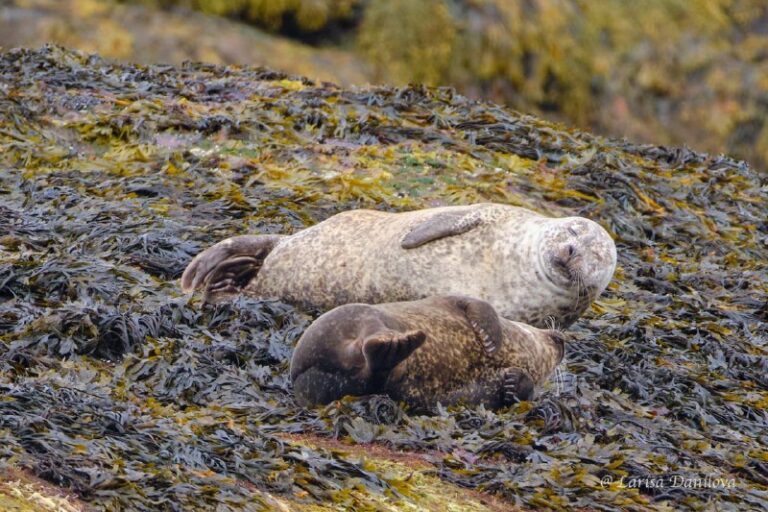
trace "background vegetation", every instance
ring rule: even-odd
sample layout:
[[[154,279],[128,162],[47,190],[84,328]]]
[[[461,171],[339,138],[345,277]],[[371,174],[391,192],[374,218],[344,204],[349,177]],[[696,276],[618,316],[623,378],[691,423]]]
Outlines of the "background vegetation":
[[[761,0],[598,0],[131,0],[120,5],[94,0],[10,0],[0,21],[0,46],[37,45],[47,42],[59,42],[123,60],[179,62],[188,58],[211,62],[260,64],[344,84],[421,82],[434,85],[451,85],[469,96],[488,99],[594,131],[640,141],[689,146],[714,153],[723,152],[745,158],[762,170],[768,159],[768,3]],[[219,15],[248,24],[253,28],[219,19]],[[190,10],[205,14],[192,16]]]
[[[280,29],[276,12],[262,8],[265,3],[280,8],[282,16],[294,20],[290,27],[308,33],[330,28],[355,30],[356,45],[374,66],[374,81],[399,84],[416,81],[439,85],[451,84],[473,95],[507,103],[523,111],[549,112],[576,124],[609,133],[739,154],[763,165],[768,151],[768,133],[762,123],[766,115],[768,36],[768,4],[759,0],[670,0],[627,2],[619,0],[592,1],[572,0],[501,1],[497,0],[373,0],[369,2],[299,1],[272,2],[248,0],[245,18],[269,29]],[[230,2],[200,0],[193,4],[203,9]],[[357,11],[359,23],[349,23]],[[301,14],[308,10],[317,11],[313,16]],[[338,28],[340,18],[349,24]]]

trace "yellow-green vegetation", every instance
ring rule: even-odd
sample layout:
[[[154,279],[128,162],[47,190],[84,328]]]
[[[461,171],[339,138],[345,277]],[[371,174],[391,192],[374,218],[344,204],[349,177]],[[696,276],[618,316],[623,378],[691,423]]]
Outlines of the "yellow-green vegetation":
[[[276,69],[284,69],[323,80],[346,83],[364,83],[369,80],[369,69],[362,59],[347,51],[332,48],[318,49],[234,21],[192,11],[151,9],[134,3],[119,3],[107,0],[12,0],[0,5],[0,47],[39,47],[47,43],[56,43],[90,52],[95,52],[107,58],[128,62],[180,64],[187,60],[221,64],[230,63],[267,66]]]
[[[367,8],[358,35],[361,50],[373,62],[376,80],[398,84],[418,81],[438,85],[452,85],[470,94],[505,102],[523,111],[541,113],[604,132],[664,143],[687,144],[714,152],[730,152],[751,159],[762,168],[768,161],[768,128],[762,123],[768,112],[762,99],[768,91],[768,61],[768,36],[763,29],[768,10],[768,4],[760,0],[681,0],[640,1],[538,0],[534,2],[495,0],[416,0],[409,2],[371,1]]]
[[[363,468],[380,473],[386,481],[405,494],[401,499],[391,494],[370,495],[364,488],[351,487],[338,492],[331,503],[302,503],[300,498],[305,497],[300,494],[292,499],[261,494],[262,503],[272,512],[346,512],[348,504],[358,506],[365,504],[366,509],[384,512],[402,511],[407,512],[433,511],[438,512],[489,512],[514,510],[493,499],[447,483],[429,474],[434,468],[428,463],[399,462],[366,454],[365,450],[349,448],[330,447],[329,451],[342,459],[357,462]],[[19,471],[0,472],[0,511],[5,512],[87,512],[93,509],[86,506],[83,502],[67,496],[59,489]],[[317,451],[323,443],[323,438],[312,442],[302,441],[297,443]],[[386,450],[379,449],[378,452],[386,454]]]
[[[451,64],[457,37],[457,29],[448,6],[441,0],[373,0],[365,11],[358,42],[361,49],[376,66],[375,80],[380,83],[401,83],[414,82],[432,84],[449,83],[447,79]]]
[[[319,41],[324,47],[313,49],[297,45],[289,52],[283,39],[269,39],[278,49],[273,56],[267,47],[249,52],[236,44],[204,43],[211,34],[227,43],[233,25],[185,30],[185,14],[168,19],[168,12],[149,11],[144,19],[164,19],[163,28],[179,32],[177,53],[214,62],[265,63],[284,70],[348,84],[370,81],[399,85],[414,82],[453,86],[463,93],[504,103],[525,112],[543,115],[604,133],[650,142],[690,146],[716,154],[723,152],[747,159],[762,170],[768,161],[768,108],[764,99],[768,91],[768,36],[764,29],[768,6],[763,0],[679,0],[635,1],[547,0],[525,1],[488,0],[134,0],[145,5],[168,8],[186,7],[239,19],[290,37]],[[129,60],[141,54],[140,37],[130,37],[120,10],[104,16],[99,24],[57,23],[57,30],[49,30],[46,39]],[[11,0],[11,4],[30,6],[72,2],[76,0]],[[320,52],[320,65],[306,66],[312,52]],[[21,44],[37,32],[27,29],[17,37]],[[109,10],[107,2],[90,1],[95,10]],[[328,45],[336,46],[339,53],[329,55]],[[72,18],[64,8],[60,16]]]
[[[433,511],[442,512],[515,512],[518,508],[488,496],[444,482],[434,475],[435,467],[426,461],[429,457],[424,454],[420,457],[391,451],[380,445],[370,446],[351,444],[347,445],[321,438],[299,438],[292,441],[298,444],[314,449],[323,447],[348,460],[357,460],[365,469],[378,472],[408,499],[400,499],[395,496],[383,494],[374,505],[374,510],[405,512]],[[347,510],[342,504],[331,506],[318,506],[317,510]],[[342,494],[348,496],[360,493],[360,490],[345,490]]]
[[[272,30],[277,30],[283,27],[285,19],[289,18],[296,24],[298,29],[307,32],[314,32],[325,28],[331,23],[350,20],[354,15],[356,7],[361,4],[361,0],[137,0],[138,2],[151,5],[168,6],[188,6],[206,13],[240,18]]]
[[[373,0],[366,11],[359,35],[361,48],[374,64],[379,81],[400,84],[416,81],[436,85],[450,84],[500,100],[524,99],[526,109],[547,105],[576,121],[586,121],[586,115],[592,109],[589,87],[595,73],[593,63],[595,46],[583,33],[585,28],[591,28],[588,20],[580,18],[585,12],[568,0],[529,2],[510,2],[491,0],[481,0],[469,2],[447,2],[443,0],[390,1]]]
[[[489,103],[472,101],[450,89],[419,86],[347,89],[261,68],[202,64],[141,66],[117,64],[56,47],[0,54],[0,416],[0,459],[65,488],[96,510],[368,510],[449,508],[437,498],[483,500],[457,490],[468,487],[500,499],[503,507],[652,510],[767,509],[765,476],[768,337],[768,233],[765,176],[742,162],[680,148],[641,145],[593,136]],[[572,327],[561,377],[532,402],[499,411],[459,407],[420,417],[384,396],[349,398],[309,411],[294,404],[288,372],[293,345],[319,311],[306,311],[272,300],[241,299],[211,307],[180,293],[177,279],[194,254],[227,236],[248,233],[293,233],[347,209],[365,207],[394,211],[483,201],[517,204],[555,215],[584,215],[602,224],[616,239],[619,265],[613,282],[588,313]],[[675,478],[723,480],[728,487],[672,487]],[[621,486],[622,479],[660,478],[666,487]],[[402,455],[428,461],[423,471]],[[321,439],[307,444],[297,434]],[[402,465],[416,468],[410,479]]]

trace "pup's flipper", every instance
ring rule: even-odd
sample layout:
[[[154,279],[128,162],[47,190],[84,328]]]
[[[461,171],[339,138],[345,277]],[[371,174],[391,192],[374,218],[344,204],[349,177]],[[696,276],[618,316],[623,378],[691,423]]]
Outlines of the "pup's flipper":
[[[493,306],[487,302],[475,298],[460,296],[449,297],[454,303],[457,308],[463,312],[474,331],[477,339],[483,346],[486,353],[491,355],[497,352],[500,348],[503,342],[503,333],[500,321],[497,313]]]
[[[514,404],[520,401],[527,401],[532,399],[534,394],[534,383],[528,374],[524,371],[518,368],[513,368],[509,367],[502,370],[502,405],[505,406]]]
[[[364,340],[362,348],[367,366],[374,373],[390,370],[409,356],[426,341],[426,334],[422,331],[416,330],[403,333],[387,330],[371,334]]]

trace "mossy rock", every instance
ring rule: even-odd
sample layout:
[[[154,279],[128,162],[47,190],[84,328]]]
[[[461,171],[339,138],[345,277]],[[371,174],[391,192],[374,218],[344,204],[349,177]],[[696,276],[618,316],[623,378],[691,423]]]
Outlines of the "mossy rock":
[[[98,54],[109,59],[147,64],[164,63],[179,65],[185,61],[202,61],[218,64],[248,64],[280,69],[338,83],[364,83],[369,81],[369,66],[351,51],[339,48],[315,48],[279,35],[229,19],[181,8],[159,9],[156,1],[145,4],[97,0],[62,0],[53,2],[46,0],[12,0],[0,8],[0,47],[37,47],[47,43],[55,43]]]
[[[367,8],[360,29],[358,43],[361,49],[372,62],[377,70],[376,82],[401,84],[411,82],[424,83],[434,85],[446,82],[446,76],[450,68],[457,38],[456,23],[447,5],[442,0],[373,0]]]
[[[207,13],[243,19],[259,26],[272,30],[278,30],[282,28],[286,21],[296,26],[298,30],[305,32],[314,32],[324,29],[330,24],[349,20],[355,16],[356,8],[361,4],[361,0],[201,0],[138,0],[138,2],[151,5],[167,6],[174,5],[188,6]]]
[[[519,110],[594,131],[656,144],[685,145],[713,153],[724,152],[749,161],[758,169],[765,170],[768,163],[768,114],[764,99],[768,86],[767,36],[763,28],[768,6],[763,0],[661,0],[653,2],[550,0],[527,2],[500,0],[276,0],[130,0],[125,2],[92,0],[7,0],[0,9],[0,46],[33,46],[52,41],[124,61],[149,63],[191,60],[231,64],[259,64],[345,85],[375,82],[401,86],[412,82],[452,86],[472,97],[504,103]]]

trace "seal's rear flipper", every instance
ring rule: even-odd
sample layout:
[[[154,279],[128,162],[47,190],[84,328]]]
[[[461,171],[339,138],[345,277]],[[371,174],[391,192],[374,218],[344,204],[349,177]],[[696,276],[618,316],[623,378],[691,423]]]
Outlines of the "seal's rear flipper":
[[[478,226],[483,223],[484,219],[481,215],[483,209],[474,209],[467,211],[448,211],[437,213],[413,227],[410,231],[401,241],[401,247],[404,249],[412,249],[441,238],[463,234]]]
[[[487,302],[477,299],[469,297],[456,296],[450,298],[455,304],[465,315],[473,329],[477,338],[482,344],[486,353],[490,355],[496,353],[503,343],[503,334],[501,324],[497,313],[493,306]]]
[[[181,279],[181,286],[184,293],[205,287],[205,301],[210,302],[215,295],[239,292],[259,271],[266,257],[284,236],[278,235],[247,235],[229,238],[210,247],[195,257],[185,270]]]
[[[504,406],[514,404],[520,401],[527,401],[533,399],[534,389],[534,383],[528,374],[519,368],[505,368],[502,372],[502,403]]]
[[[378,332],[363,339],[363,356],[372,373],[390,370],[409,356],[426,341],[426,334],[422,331],[417,330],[404,333],[393,331]]]

